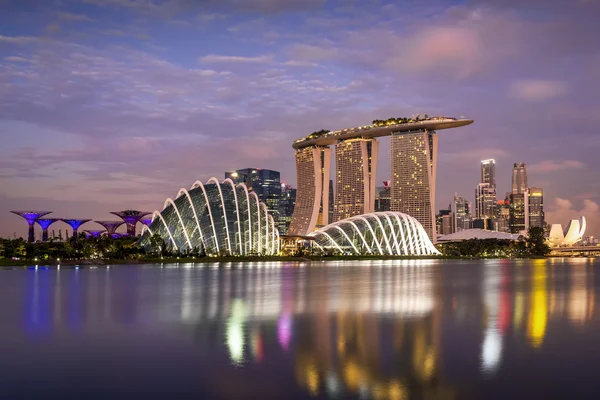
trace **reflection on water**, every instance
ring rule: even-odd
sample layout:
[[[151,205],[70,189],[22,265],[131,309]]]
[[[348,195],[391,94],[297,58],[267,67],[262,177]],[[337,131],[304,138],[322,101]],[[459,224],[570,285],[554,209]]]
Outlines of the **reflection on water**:
[[[182,363],[187,355],[169,355],[182,347],[196,362],[223,376],[246,382],[242,393],[226,387],[212,387],[214,397],[252,397],[257,393],[276,395],[272,377],[293,382],[294,388],[286,387],[287,396],[335,398],[353,397],[383,399],[490,397],[509,395],[496,388],[512,379],[535,379],[532,372],[586,352],[585,344],[597,345],[598,325],[594,314],[597,286],[594,280],[595,261],[552,260],[512,261],[479,262],[387,261],[313,263],[189,264],[113,269],[13,271],[0,272],[0,297],[4,306],[0,311],[2,350],[10,342],[15,352],[36,345],[40,352],[29,356],[28,367],[35,369],[58,343],[66,353],[74,341],[88,339],[84,348],[91,352],[100,340],[115,351],[126,348],[133,337],[142,338],[157,334],[160,345],[143,348],[150,354],[164,348],[163,362]],[[0,364],[0,373],[17,374],[8,361]],[[101,355],[89,356],[90,364]],[[203,387],[193,386],[200,393]]]

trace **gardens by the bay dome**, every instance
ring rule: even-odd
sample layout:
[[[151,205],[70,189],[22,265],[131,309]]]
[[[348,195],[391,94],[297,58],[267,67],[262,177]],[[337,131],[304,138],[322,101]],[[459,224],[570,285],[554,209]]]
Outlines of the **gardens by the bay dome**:
[[[149,226],[145,227],[138,244],[147,249],[152,248],[152,235],[159,235],[165,244],[175,251],[180,252],[203,250],[207,255],[270,255],[279,253],[279,235],[272,216],[268,214],[266,205],[260,202],[256,193],[249,191],[244,184],[234,184],[230,178],[220,182],[215,178],[211,178],[206,184],[196,181],[190,190],[181,189],[174,200],[170,198],[165,201],[163,210],[154,212]]]

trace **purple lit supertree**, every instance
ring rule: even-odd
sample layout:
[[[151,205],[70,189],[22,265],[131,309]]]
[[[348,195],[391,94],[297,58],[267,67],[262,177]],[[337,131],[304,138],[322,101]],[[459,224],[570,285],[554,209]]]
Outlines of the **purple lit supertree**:
[[[111,213],[123,219],[126,224],[127,228],[127,234],[132,237],[136,236],[136,224],[145,216],[151,214],[150,212],[144,212],[136,210],[123,210],[125,211],[111,212]]]
[[[124,223],[123,221],[94,221],[97,223],[103,226],[106,230],[106,234],[111,237],[114,237],[116,233],[116,229]]]
[[[140,222],[145,225],[149,227],[152,222],[152,218],[143,218],[139,220],[141,221]]]
[[[62,219],[62,221],[68,224],[72,228],[73,232],[72,236],[76,239],[78,239],[78,231],[79,227],[87,222],[92,221],[89,219]]]
[[[49,226],[56,222],[60,220],[61,219],[53,218],[39,218],[35,221],[39,224],[42,229],[42,241],[47,241],[48,239],[48,230]]]
[[[98,237],[102,235],[105,231],[106,230],[84,230],[85,233],[87,238],[92,237]]]
[[[34,228],[35,222],[41,217],[51,213],[51,211],[12,211],[10,212],[23,217],[27,221],[29,226],[28,239],[30,243],[35,241]]]

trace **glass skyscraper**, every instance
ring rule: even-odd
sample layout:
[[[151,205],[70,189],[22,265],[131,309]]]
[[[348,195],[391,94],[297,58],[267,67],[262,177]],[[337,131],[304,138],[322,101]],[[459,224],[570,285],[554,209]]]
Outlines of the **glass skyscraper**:
[[[280,201],[279,206],[279,212],[280,220],[279,218],[278,228],[281,235],[287,235],[292,218],[296,202],[296,190],[288,185],[282,184],[282,192]]]
[[[491,187],[496,187],[495,172],[495,160],[493,159],[481,160],[481,183],[485,183],[490,184]]]
[[[525,201],[525,229],[529,229],[529,227],[540,227],[546,229],[543,199],[543,189],[541,188],[532,187],[526,190],[524,201]]]
[[[513,167],[512,176],[512,194],[524,194],[527,189],[527,181],[526,164],[522,162],[520,163],[514,163]]]

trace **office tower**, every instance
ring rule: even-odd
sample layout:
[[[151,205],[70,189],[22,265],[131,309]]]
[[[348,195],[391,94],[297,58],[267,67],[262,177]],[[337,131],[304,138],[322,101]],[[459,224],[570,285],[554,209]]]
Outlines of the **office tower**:
[[[335,195],[333,181],[331,178],[329,181],[329,200],[328,204],[329,208],[329,214],[328,212],[329,218],[329,222],[333,222],[331,220],[333,216],[334,212],[334,193]]]
[[[417,219],[434,243],[436,239],[434,219],[435,215],[435,198],[438,138],[435,132],[426,130],[422,132],[408,133],[403,132],[391,134],[391,174],[392,178],[391,191],[391,211],[397,211],[405,213]]]
[[[335,174],[335,197],[333,222],[358,215],[374,212],[375,185],[376,179],[376,167],[378,155],[378,142],[374,139],[357,138],[338,142],[335,146],[336,169]]]
[[[309,146],[296,149],[295,156],[296,160],[297,182],[296,203],[288,234],[293,235],[305,235],[313,231],[319,226],[323,226],[329,224],[329,201],[330,197],[329,192],[330,185],[328,183],[330,179],[331,161],[331,148],[322,146]]]
[[[454,204],[453,211],[455,215],[455,231],[463,230],[472,228],[472,218],[471,211],[472,207],[470,202],[455,193],[454,200]]]
[[[279,223],[280,217],[279,205],[281,196],[282,188],[280,180],[280,172],[268,169],[250,168],[245,168],[234,171],[225,173],[225,178],[231,179],[235,184],[244,183],[248,189],[254,191],[257,195],[260,201],[266,204],[268,211],[273,217],[277,225]]]
[[[384,186],[376,187],[375,198],[375,212],[381,212],[390,211],[391,202],[390,193],[390,181],[384,181]]]
[[[527,188],[527,183],[526,164],[521,162],[522,163],[514,163],[513,167],[512,176],[512,194],[524,194]]]
[[[543,189],[533,187],[526,190],[524,198],[525,204],[524,203],[525,219],[525,230],[527,230],[531,227],[539,227],[546,229],[543,199]]]
[[[510,195],[509,226],[510,232],[514,234],[518,234],[526,230],[525,217],[525,193],[517,194],[511,193]]]
[[[510,194],[508,194],[504,200],[498,200],[496,204],[495,230],[501,232],[509,233],[510,231],[509,225],[510,217]]]
[[[476,202],[475,206],[477,219],[483,219],[487,218],[490,219],[494,218],[495,207],[496,203],[496,189],[488,183],[481,183],[477,185],[475,196]]]
[[[455,228],[456,224],[454,211],[453,213],[452,209],[452,205],[449,205],[447,210],[440,210],[436,217],[437,227],[437,233],[440,235],[445,235],[453,233],[456,231]]]
[[[496,187],[495,170],[495,160],[493,159],[481,160],[481,183],[486,183],[490,185],[490,186],[494,188]]]
[[[295,189],[288,185],[282,184],[282,193],[280,201],[279,212],[279,220],[278,227],[280,235],[287,235],[292,218],[296,201],[296,189]]]

